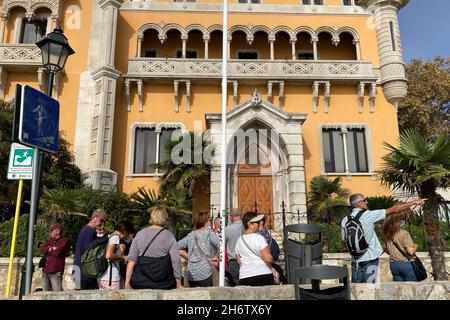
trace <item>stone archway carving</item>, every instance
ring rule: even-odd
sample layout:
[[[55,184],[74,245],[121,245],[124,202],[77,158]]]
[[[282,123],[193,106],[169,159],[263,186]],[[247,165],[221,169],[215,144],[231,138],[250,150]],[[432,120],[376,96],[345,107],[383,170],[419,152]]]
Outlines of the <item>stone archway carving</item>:
[[[255,104],[251,98],[227,112],[227,130],[228,150],[233,150],[234,146],[232,142],[237,134],[250,128],[259,127],[267,129],[279,140],[278,151],[280,158],[280,165],[272,168],[273,188],[273,201],[274,211],[280,211],[281,201],[285,202],[288,211],[306,212],[306,192],[304,166],[303,151],[302,125],[306,118],[306,114],[285,112],[276,106],[265,100]],[[211,129],[211,140],[217,148],[211,166],[211,188],[210,203],[220,209],[220,194],[221,120],[221,113],[208,113],[205,118]],[[236,207],[237,202],[236,185],[237,166],[227,159],[227,208]]]

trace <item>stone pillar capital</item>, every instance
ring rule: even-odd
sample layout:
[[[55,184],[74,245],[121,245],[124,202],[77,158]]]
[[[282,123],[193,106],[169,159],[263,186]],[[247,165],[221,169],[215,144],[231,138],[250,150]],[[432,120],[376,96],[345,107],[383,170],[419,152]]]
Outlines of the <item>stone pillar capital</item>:
[[[98,0],[98,2],[101,8],[104,10],[109,7],[112,6],[117,7],[115,8],[120,8],[124,2],[124,0]]]

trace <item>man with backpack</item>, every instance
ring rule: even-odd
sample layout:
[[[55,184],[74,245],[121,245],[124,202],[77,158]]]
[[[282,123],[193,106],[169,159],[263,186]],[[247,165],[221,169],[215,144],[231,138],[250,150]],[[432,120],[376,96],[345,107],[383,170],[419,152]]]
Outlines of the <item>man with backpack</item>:
[[[379,258],[382,254],[383,250],[379,240],[375,232],[375,223],[379,221],[384,220],[386,216],[399,213],[415,205],[423,205],[427,199],[421,199],[397,205],[387,209],[375,210],[368,210],[368,203],[364,196],[359,193],[350,195],[350,202],[352,207],[352,211],[348,216],[344,217],[341,224],[342,228],[342,239],[345,243],[349,252],[352,257],[352,283],[375,283],[377,276]]]
[[[81,258],[83,255],[89,248],[92,242],[97,239],[97,235],[96,228],[101,225],[105,223],[107,219],[107,212],[103,209],[97,209],[92,212],[91,219],[88,224],[83,227],[80,231],[76,242],[73,266],[72,274],[72,278],[75,282],[76,288],[77,290],[81,290],[98,289],[97,278],[92,278],[87,277],[83,274],[82,267]]]

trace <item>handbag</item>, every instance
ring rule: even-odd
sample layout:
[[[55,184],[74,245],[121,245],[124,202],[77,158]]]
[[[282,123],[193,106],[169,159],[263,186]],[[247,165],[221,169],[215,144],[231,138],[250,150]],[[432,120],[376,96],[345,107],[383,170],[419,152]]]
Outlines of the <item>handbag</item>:
[[[415,255],[411,256],[402,250],[400,246],[398,245],[393,241],[392,240],[393,243],[399,251],[411,264],[415,274],[418,281],[422,281],[426,279],[427,279],[428,275],[426,270],[423,264],[419,258]]]
[[[38,266],[40,268],[44,268],[46,264],[48,257],[48,253],[47,253],[43,255],[40,260]]]
[[[199,245],[198,240],[195,234],[194,235],[194,241],[197,248],[202,256],[208,263],[209,264],[213,280],[213,286],[219,286],[219,270],[214,267],[211,262],[210,259],[204,252]]]
[[[145,254],[152,243],[161,232],[166,229],[161,229],[149,243],[143,253],[139,256],[135,266],[130,280],[130,284],[133,289],[173,289],[176,287],[176,283],[170,254],[160,257],[147,257]]]
[[[273,263],[269,266],[268,266],[271,270],[274,280],[274,284],[277,285],[278,285],[282,284],[281,277],[280,273],[277,270],[273,265]],[[260,255],[249,246],[246,242],[243,236],[241,236],[241,238],[245,246],[254,254],[258,257],[262,259]]]

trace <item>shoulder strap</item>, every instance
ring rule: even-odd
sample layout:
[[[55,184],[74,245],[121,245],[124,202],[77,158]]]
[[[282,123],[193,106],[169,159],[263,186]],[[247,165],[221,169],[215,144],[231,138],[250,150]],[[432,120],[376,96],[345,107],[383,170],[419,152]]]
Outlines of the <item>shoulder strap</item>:
[[[210,260],[210,259],[204,252],[201,248],[198,242],[198,240],[196,236],[195,232],[195,230],[193,235],[194,237],[194,241],[195,245],[204,259],[209,263],[211,263]]]
[[[148,249],[152,243],[157,237],[161,232],[165,230],[165,228],[164,228],[160,230],[149,243],[145,249],[141,256],[144,256]]]
[[[366,210],[362,210],[358,212],[358,213],[354,218],[355,220],[359,220],[360,219],[362,215]]]
[[[260,254],[259,254],[250,247],[245,240],[242,234],[241,238],[245,246],[254,254],[260,258],[261,258]]]
[[[393,240],[392,241],[392,242],[401,254],[409,261],[411,259],[407,253],[403,251],[401,247]]]

